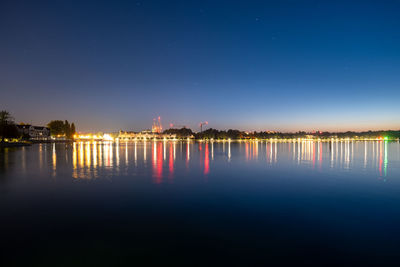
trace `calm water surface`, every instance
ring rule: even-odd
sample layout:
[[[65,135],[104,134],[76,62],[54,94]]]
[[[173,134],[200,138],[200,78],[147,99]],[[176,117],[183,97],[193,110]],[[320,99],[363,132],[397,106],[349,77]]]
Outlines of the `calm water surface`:
[[[29,266],[85,266],[146,265],[199,266],[218,264],[250,265],[261,262],[276,265],[288,263],[325,265],[332,264],[400,265],[400,146],[398,142],[345,142],[323,143],[316,142],[282,143],[258,142],[226,143],[160,142],[108,143],[41,144],[29,147],[0,150],[0,194],[2,261],[11,266],[25,262]]]

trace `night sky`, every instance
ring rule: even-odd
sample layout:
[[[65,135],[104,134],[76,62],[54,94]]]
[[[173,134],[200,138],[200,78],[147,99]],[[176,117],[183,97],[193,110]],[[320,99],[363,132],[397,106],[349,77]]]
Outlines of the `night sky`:
[[[160,115],[165,127],[170,123],[190,126],[197,131],[199,121],[208,121],[211,128],[224,129],[297,131],[302,130],[341,130],[400,129],[400,1],[390,1],[166,1],[2,1],[0,6],[0,108],[11,112],[16,121],[42,125],[53,119],[74,121],[79,131],[116,131],[120,129],[137,131],[151,127],[153,117]]]

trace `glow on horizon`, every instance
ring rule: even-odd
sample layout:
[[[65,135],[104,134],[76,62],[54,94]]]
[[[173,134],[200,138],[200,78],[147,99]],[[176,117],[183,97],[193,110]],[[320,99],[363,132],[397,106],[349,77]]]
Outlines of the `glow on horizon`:
[[[255,1],[250,4],[237,1],[222,1],[220,5],[212,1],[200,1],[204,13],[192,12],[198,9],[199,1],[151,1],[140,6],[134,1],[126,1],[116,4],[110,1],[100,1],[93,5],[74,4],[67,1],[38,2],[34,5],[8,1],[2,8],[2,39],[0,43],[1,97],[2,108],[10,112],[17,122],[43,126],[52,120],[67,120],[75,123],[77,130],[83,132],[114,132],[121,129],[137,131],[151,129],[153,118],[161,116],[164,122],[185,125],[197,132],[200,122],[208,121],[206,128],[288,132],[305,131],[358,131],[399,129],[400,70],[398,1],[334,1],[304,2],[300,5],[289,5],[283,1]],[[104,19],[104,9],[111,19]],[[72,5],[75,15],[71,16]]]

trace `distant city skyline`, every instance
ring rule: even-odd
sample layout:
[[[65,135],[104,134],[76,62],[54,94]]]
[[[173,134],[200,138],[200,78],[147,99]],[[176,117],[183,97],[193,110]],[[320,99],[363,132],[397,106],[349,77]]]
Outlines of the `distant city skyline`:
[[[384,130],[382,131],[391,130],[400,130],[400,127],[396,128],[390,128],[390,126],[380,125],[375,125],[374,127],[366,128],[359,128],[348,126],[350,128],[339,128],[334,126],[326,128],[313,128],[310,126],[305,126],[292,130],[291,129],[293,126],[286,128],[275,129],[266,127],[264,128],[256,128],[234,127],[226,127],[224,128],[217,125],[208,124],[203,126],[203,130],[211,128],[219,130],[227,130],[231,129],[236,130],[253,132],[254,131],[265,131],[288,132],[293,132],[304,131],[309,132],[322,131],[335,132],[358,131],[375,131]],[[152,125],[150,120],[149,124],[143,128],[132,126],[127,126],[127,128],[115,128],[103,129],[99,128],[87,129],[78,129],[78,132],[93,132],[91,133],[100,132],[118,132],[119,130],[126,131],[134,131],[139,132],[145,130],[152,130]],[[176,124],[173,126],[169,125],[172,123],[166,123],[162,125],[164,131],[165,130],[171,128],[175,128],[179,129],[184,127],[189,128],[196,132],[200,131],[200,125],[180,124]],[[38,123],[15,120],[17,124],[21,123],[35,125],[39,125],[46,126],[48,122],[40,122]],[[79,125],[79,123],[76,124]]]
[[[208,120],[210,129],[269,130],[288,132],[319,130],[323,131],[400,130],[400,96],[400,33],[400,3],[387,1],[201,1],[143,1],[114,3],[110,2],[83,3],[79,1],[6,1],[0,2],[0,109],[8,110],[17,122],[45,125],[51,120],[67,120],[75,122],[78,131],[85,132],[150,129],[153,119],[160,115],[165,129],[171,123],[199,130],[198,123]]]

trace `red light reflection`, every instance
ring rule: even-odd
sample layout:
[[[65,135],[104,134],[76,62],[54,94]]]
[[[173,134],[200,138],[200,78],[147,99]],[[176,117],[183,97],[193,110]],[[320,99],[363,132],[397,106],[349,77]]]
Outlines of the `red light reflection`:
[[[170,142],[169,151],[169,177],[172,178],[174,172],[173,151],[173,146],[172,142]]]
[[[206,143],[205,148],[205,152],[204,167],[204,173],[206,176],[209,172],[209,152],[208,143]]]
[[[153,169],[154,183],[159,184],[162,182],[163,163],[162,148],[162,143],[160,142],[156,144],[154,144],[153,155]]]

